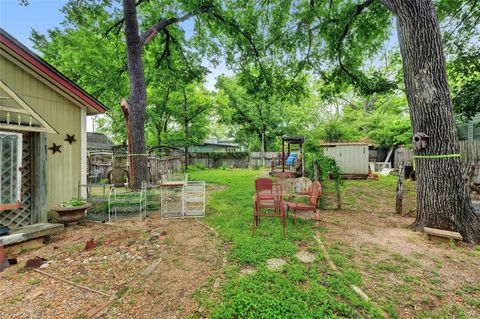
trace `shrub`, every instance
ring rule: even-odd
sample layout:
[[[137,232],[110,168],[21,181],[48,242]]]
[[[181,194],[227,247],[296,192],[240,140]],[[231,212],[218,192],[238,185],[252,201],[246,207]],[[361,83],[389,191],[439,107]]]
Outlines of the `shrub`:
[[[194,165],[194,168],[198,170],[205,170],[206,168],[206,166],[202,163],[198,163]]]

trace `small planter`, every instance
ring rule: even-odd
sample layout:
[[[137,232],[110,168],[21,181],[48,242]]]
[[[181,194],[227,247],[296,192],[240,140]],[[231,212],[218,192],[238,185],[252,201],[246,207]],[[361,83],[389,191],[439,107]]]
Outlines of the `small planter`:
[[[57,221],[66,225],[73,225],[77,223],[84,218],[86,214],[86,210],[93,205],[89,203],[86,203],[83,205],[71,207],[64,207],[60,205],[57,205],[52,208],[53,211],[57,212],[58,217],[55,216]]]

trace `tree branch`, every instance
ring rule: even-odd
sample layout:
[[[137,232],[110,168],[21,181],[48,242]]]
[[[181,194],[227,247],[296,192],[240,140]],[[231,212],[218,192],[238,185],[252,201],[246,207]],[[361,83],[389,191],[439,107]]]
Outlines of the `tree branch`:
[[[336,48],[337,54],[337,58],[339,65],[343,72],[344,72],[351,78],[353,83],[359,83],[357,77],[348,70],[344,65],[342,61],[342,53],[344,41],[347,36],[351,26],[355,20],[374,0],[367,0],[364,2],[356,6],[350,18],[346,24],[341,34]],[[380,0],[383,1],[385,0]]]
[[[260,60],[260,55],[258,50],[250,35],[246,32],[241,29],[236,22],[232,21],[228,21],[222,16],[215,12],[212,12],[213,16],[218,20],[229,26],[234,29],[238,32],[245,38],[252,48],[254,53],[255,59],[257,62],[260,68],[260,70],[265,79],[269,85],[270,86],[272,86],[272,83],[265,71],[263,65]]]
[[[394,6],[392,2],[390,1],[392,0],[379,0],[386,8],[394,13],[396,13],[395,7]]]
[[[117,21],[105,31],[104,36],[105,37],[113,30],[116,28],[117,28],[117,32],[116,30],[117,36],[120,31],[122,26],[123,26],[125,19],[123,18]],[[135,5],[137,8],[140,4],[151,1],[149,0],[138,0]]]
[[[169,32],[166,28],[162,31],[164,32],[166,36],[165,43],[165,48],[160,57],[160,58],[157,59],[156,63],[156,67],[158,68],[164,58],[170,55],[170,41],[171,37]]]
[[[193,114],[189,117],[187,117],[187,121],[190,122],[197,116],[204,112],[204,111],[208,110],[209,106],[205,106],[201,108],[200,108]]]
[[[143,47],[145,45],[157,36],[158,32],[162,31],[170,25],[180,23],[189,19],[201,13],[207,12],[211,7],[200,7],[197,12],[191,12],[179,17],[166,19],[162,18],[141,35],[140,42]]]

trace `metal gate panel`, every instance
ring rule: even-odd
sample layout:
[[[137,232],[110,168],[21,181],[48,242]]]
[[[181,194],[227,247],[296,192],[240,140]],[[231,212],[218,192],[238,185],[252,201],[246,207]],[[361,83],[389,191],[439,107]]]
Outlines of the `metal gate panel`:
[[[24,133],[22,140],[22,157],[21,200],[21,204],[20,208],[12,210],[8,210],[0,212],[0,225],[6,225],[13,229],[32,224],[31,223],[31,215],[32,199],[31,195],[32,185],[32,145],[32,138],[31,133]]]

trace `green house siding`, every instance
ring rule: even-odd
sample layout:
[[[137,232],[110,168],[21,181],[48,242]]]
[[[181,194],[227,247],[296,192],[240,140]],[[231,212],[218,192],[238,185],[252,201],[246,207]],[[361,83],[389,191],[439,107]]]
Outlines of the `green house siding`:
[[[236,152],[241,151],[241,148],[237,146],[223,145],[208,144],[204,144],[204,145],[193,146],[189,147],[189,152],[193,153],[197,153],[220,152]]]
[[[460,140],[480,140],[480,114],[478,114],[467,123],[461,123],[457,125],[457,130],[458,136]]]
[[[21,67],[2,50],[0,57],[0,79],[24,101],[59,134],[46,133],[46,147],[51,147],[54,143],[61,146],[61,152],[53,154],[51,150],[47,150],[46,165],[46,209],[71,198],[77,195],[78,183],[81,179],[81,163],[82,159],[81,148],[81,122],[82,110],[69,99],[62,95],[57,88],[53,89],[53,85],[48,85],[36,75],[25,67]],[[70,145],[65,139],[67,133],[70,135],[74,134],[77,141]]]

